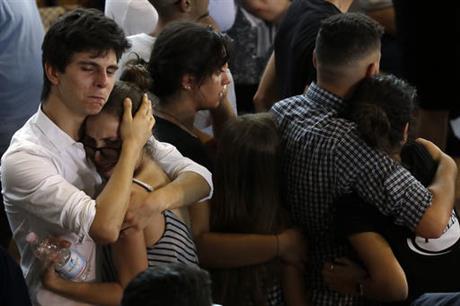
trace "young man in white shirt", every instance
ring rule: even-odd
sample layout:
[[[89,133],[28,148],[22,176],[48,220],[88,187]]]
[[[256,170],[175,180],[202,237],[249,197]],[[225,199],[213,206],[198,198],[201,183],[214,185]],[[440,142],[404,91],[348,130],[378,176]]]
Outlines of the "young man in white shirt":
[[[151,105],[147,99],[133,118],[130,114],[131,103],[125,101],[125,114],[119,131],[123,142],[119,160],[103,190],[98,194],[98,188],[102,182],[93,165],[87,161],[83,145],[78,141],[81,126],[87,116],[98,113],[104,105],[114,85],[118,59],[129,46],[123,32],[113,21],[97,11],[77,9],[64,16],[50,28],[45,37],[42,48],[45,79],[40,108],[14,136],[8,149],[2,158],[1,169],[2,190],[6,210],[13,235],[21,255],[21,265],[34,305],[82,305],[76,302],[57,295],[43,288],[40,279],[41,265],[33,255],[31,247],[25,242],[25,236],[30,230],[42,237],[53,235],[69,240],[73,246],[88,262],[89,273],[85,281],[95,280],[95,243],[110,243],[116,241],[121,230],[142,229],[148,223],[151,212],[192,203],[208,195],[212,186],[209,172],[180,155],[174,147],[156,142],[155,158],[175,182],[152,193],[141,203],[137,203],[126,219],[130,194],[130,188],[137,156],[150,136],[154,122],[151,111]]]

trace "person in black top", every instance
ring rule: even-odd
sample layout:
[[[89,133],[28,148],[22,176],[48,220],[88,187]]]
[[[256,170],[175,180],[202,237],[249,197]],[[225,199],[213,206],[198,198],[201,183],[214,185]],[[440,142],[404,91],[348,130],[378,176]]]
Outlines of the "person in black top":
[[[221,101],[226,95],[227,86],[230,82],[226,71],[229,57],[229,38],[197,23],[187,22],[176,22],[167,25],[161,32],[155,42],[149,62],[145,66],[138,63],[129,64],[120,80],[136,83],[144,90],[148,90],[158,97],[154,112],[157,121],[153,131],[156,138],[161,141],[168,142],[176,146],[183,155],[211,169],[210,155],[207,151],[205,145],[211,141],[212,137],[195,128],[193,124],[197,112],[204,109],[215,111],[222,105]],[[222,122],[213,122],[213,125],[221,124],[230,118],[222,116]]]
[[[315,46],[316,37],[322,20],[332,15],[341,13],[340,9],[335,5],[328,1],[320,0],[298,0],[293,2],[284,19],[280,26],[278,34],[275,40],[275,55],[276,73],[278,80],[280,98],[282,99],[303,93],[307,85],[316,79],[316,71],[313,65],[312,57]]]
[[[346,12],[353,1],[347,0],[342,1],[338,0],[324,1],[326,0],[294,0],[287,11],[285,16],[281,22],[275,40],[274,51],[266,67],[254,99],[255,108],[259,111],[269,109],[274,102],[285,98],[297,95],[302,94],[311,82],[316,80],[316,70],[313,65],[313,52],[315,48],[316,39],[322,20],[333,15]]]
[[[154,135],[158,140],[169,142],[177,147],[180,152],[191,159],[206,166],[212,165],[211,157],[208,153],[210,138],[193,127],[193,120],[197,110],[206,109],[213,111],[220,107],[228,79],[225,72],[228,55],[227,39],[223,35],[194,23],[186,22],[177,22],[166,25],[155,42],[150,60],[146,67],[132,62],[122,75],[121,80],[135,83],[144,89],[148,89],[159,98],[154,111],[157,122],[154,128]],[[198,249],[200,264],[208,268],[233,268],[265,263],[279,257],[293,265],[303,266],[306,254],[302,235],[297,231],[286,229],[278,235],[264,234],[227,233],[209,232],[209,226],[200,226],[198,235],[193,236]],[[206,201],[190,206],[190,212],[192,231],[196,232],[196,223],[203,225],[209,223],[209,209]],[[231,118],[222,118],[220,122],[214,121],[213,124],[223,125]],[[214,134],[218,140],[220,135],[216,128]]]
[[[384,216],[371,205],[366,204],[355,192],[336,199],[336,220],[340,234],[346,236],[356,252],[357,258],[352,259],[340,258],[325,263],[323,270],[324,279],[331,288],[341,292],[362,295],[370,299],[388,302],[401,301],[400,305],[408,305],[425,292],[453,292],[460,291],[460,284],[456,279],[460,272],[460,265],[458,261],[460,254],[460,228],[456,211],[452,211],[450,221],[444,233],[438,239],[426,239],[418,236],[405,227],[394,224],[391,218]],[[345,116],[355,122],[362,137],[370,146],[400,162],[426,187],[430,184],[437,170],[437,160],[441,151],[433,144],[425,140],[419,139],[414,142],[407,143],[410,123],[414,109],[415,89],[403,81],[391,75],[379,75],[363,81],[351,99],[351,109]]]

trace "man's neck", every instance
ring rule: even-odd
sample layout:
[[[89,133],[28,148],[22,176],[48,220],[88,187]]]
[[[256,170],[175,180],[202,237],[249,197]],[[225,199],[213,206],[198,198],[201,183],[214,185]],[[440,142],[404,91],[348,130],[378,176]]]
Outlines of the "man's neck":
[[[187,21],[191,20],[184,14],[180,14],[178,13],[168,18],[163,17],[159,17],[159,19],[155,28],[153,32],[149,34],[150,36],[157,37],[161,32],[169,23],[177,21]]]
[[[330,83],[319,80],[317,82],[318,87],[327,91],[339,97],[344,98],[348,97],[351,93],[353,89],[349,87],[351,86],[342,86],[344,85]]]
[[[354,0],[327,0],[325,1],[329,2],[335,6],[343,13],[346,13],[351,5],[353,1]]]
[[[53,123],[54,123],[62,130],[76,141],[80,140],[79,139],[79,134],[80,128],[86,116],[77,115],[74,113],[72,113],[58,97],[51,95],[42,103],[41,109]]]

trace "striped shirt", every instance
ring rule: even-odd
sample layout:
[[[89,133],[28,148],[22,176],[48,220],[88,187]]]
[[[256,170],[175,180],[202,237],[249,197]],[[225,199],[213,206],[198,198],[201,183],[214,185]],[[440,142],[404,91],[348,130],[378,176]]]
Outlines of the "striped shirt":
[[[324,261],[341,256],[351,255],[351,249],[345,240],[339,240],[336,236],[335,208],[332,204],[336,197],[354,190],[367,202],[373,204],[381,213],[392,217],[394,223],[414,229],[431,201],[431,193],[424,187],[405,169],[383,154],[368,147],[360,137],[355,124],[339,117],[346,107],[344,100],[322,89],[313,83],[305,94],[288,98],[277,103],[271,109],[278,124],[282,140],[284,195],[293,222],[303,228],[311,244],[312,273],[309,273],[307,282],[312,285],[314,305],[356,305],[360,302],[350,296],[344,296],[326,289],[321,277],[321,269]]]
[[[165,219],[165,229],[161,238],[152,246],[146,248],[148,260],[148,266],[153,267],[160,264],[180,262],[189,265],[198,266],[198,258],[196,248],[189,229],[173,212],[167,210],[163,212]],[[98,279],[104,282],[117,282],[119,278],[113,260],[112,249],[109,244],[104,246],[98,246],[98,265]]]
[[[163,213],[165,218],[165,229],[161,238],[152,246],[147,248],[148,265],[151,267],[166,263],[177,263],[175,262],[183,263],[187,265],[198,266],[198,260],[197,251],[190,230],[173,212],[167,210]]]

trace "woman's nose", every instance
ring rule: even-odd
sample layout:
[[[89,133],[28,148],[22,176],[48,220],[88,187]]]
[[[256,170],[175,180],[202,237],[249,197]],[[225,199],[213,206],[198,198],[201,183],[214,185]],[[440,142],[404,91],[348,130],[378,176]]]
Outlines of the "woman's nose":
[[[229,70],[227,67],[222,75],[222,85],[227,85],[231,83],[230,77],[229,74]]]

